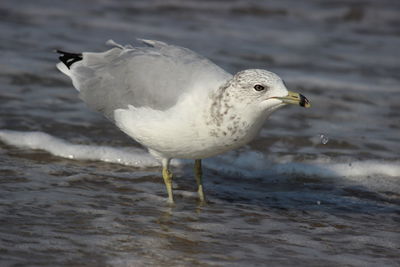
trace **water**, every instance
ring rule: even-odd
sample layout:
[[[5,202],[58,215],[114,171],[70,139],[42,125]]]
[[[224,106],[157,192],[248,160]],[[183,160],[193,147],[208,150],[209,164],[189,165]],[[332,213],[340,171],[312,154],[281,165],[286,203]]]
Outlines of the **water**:
[[[329,142],[329,138],[324,134],[320,134],[320,136],[321,144],[325,145],[326,144]]]
[[[0,266],[194,266],[281,266],[300,265],[311,266],[399,266],[400,233],[400,120],[400,68],[398,57],[400,42],[400,22],[398,1],[229,1],[46,1],[2,0],[0,6],[0,117]],[[99,115],[89,111],[78,98],[69,81],[55,69],[56,55],[50,51],[58,48],[73,51],[103,51],[105,40],[112,39],[123,44],[132,43],[136,37],[159,40],[188,47],[210,58],[230,72],[248,68],[265,68],[280,74],[290,89],[301,92],[311,100],[312,109],[289,107],[279,110],[268,121],[257,139],[242,149],[204,161],[205,190],[211,204],[198,206],[191,161],[174,160],[176,207],[169,207],[165,202],[166,192],[160,176],[159,164],[136,143],[121,133]]]

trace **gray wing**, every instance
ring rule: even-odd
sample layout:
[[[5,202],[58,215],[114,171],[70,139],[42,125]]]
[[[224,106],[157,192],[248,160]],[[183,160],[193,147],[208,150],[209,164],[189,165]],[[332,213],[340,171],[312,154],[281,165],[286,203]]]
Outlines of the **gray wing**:
[[[70,76],[74,85],[80,93],[80,97],[85,101],[90,108],[101,112],[112,121],[114,109],[125,108],[129,105],[136,107],[148,107],[158,110],[165,110],[175,105],[182,94],[195,90],[202,90],[201,86],[205,81],[205,84],[214,84],[218,86],[232,76],[210,61],[188,49],[155,41],[141,40],[148,46],[142,47],[122,46],[112,42],[116,47],[102,53],[83,53],[80,61],[72,64],[69,70],[64,66],[57,65],[61,71]]]

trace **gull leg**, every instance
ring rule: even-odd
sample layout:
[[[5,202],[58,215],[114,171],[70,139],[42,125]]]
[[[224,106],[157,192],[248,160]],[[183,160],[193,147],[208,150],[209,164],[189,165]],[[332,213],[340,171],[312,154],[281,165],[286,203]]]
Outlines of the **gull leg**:
[[[172,188],[172,181],[173,177],[171,171],[170,173],[169,167],[170,159],[163,159],[162,162],[162,173],[165,184],[167,189],[168,195],[168,203],[174,203]]]
[[[196,181],[198,188],[198,194],[199,198],[202,203],[205,203],[205,197],[203,189],[202,176],[202,168],[201,159],[196,159],[195,162],[194,169]]]

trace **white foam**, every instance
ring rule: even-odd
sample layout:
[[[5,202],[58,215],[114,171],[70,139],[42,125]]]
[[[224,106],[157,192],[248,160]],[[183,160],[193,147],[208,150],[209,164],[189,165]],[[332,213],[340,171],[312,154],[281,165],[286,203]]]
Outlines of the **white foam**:
[[[88,145],[83,145],[73,144],[61,139],[42,132],[23,132],[7,130],[0,130],[0,140],[9,145],[33,149],[39,149],[44,150],[56,156],[70,159],[85,160],[96,160],[138,167],[155,167],[160,165],[158,161],[142,149],[132,148],[127,149],[104,146]]]
[[[320,159],[312,160],[301,162],[295,162],[284,157],[276,158],[272,161],[267,159],[263,154],[252,151],[245,151],[241,153],[233,152],[206,161],[206,166],[224,173],[238,175],[249,178],[278,177],[282,180],[282,177],[311,177],[321,179],[338,179],[364,186],[371,189],[378,190],[400,191],[400,161],[367,160],[361,161],[349,159],[340,162],[324,157]]]
[[[325,178],[342,178],[352,181],[356,181],[369,187],[394,190],[394,188],[400,189],[400,161],[370,160],[366,161],[348,160],[344,162],[339,162],[323,158],[311,161],[295,162],[284,157],[276,158],[272,161],[267,159],[263,154],[252,151],[234,151],[204,161],[205,167],[211,169],[224,173],[238,175],[249,178],[260,177],[277,177],[286,176],[291,177],[295,176]],[[0,140],[7,144],[19,147],[23,147],[33,149],[42,149],[54,155],[70,159],[85,160],[96,160],[144,168],[160,166],[159,162],[144,150],[136,148],[115,148],[106,146],[86,145],[81,145],[73,144],[42,132],[24,132],[5,130],[0,130]],[[188,161],[174,161],[174,165],[180,165]]]
[[[400,161],[367,160],[363,161],[351,160],[344,162],[335,162],[324,157],[320,159],[301,162],[294,162],[284,158],[276,159],[272,162],[266,158],[263,154],[252,151],[245,151],[240,153],[236,152],[232,152],[219,157],[213,162],[207,161],[209,167],[223,171],[230,172],[239,172],[247,176],[258,176],[263,173],[267,172],[276,174],[297,175],[328,177],[345,177],[360,176],[364,177],[374,175],[394,177],[400,177]]]
[[[307,176],[334,177],[357,177],[361,176],[365,177],[373,175],[377,175],[393,177],[400,177],[400,162],[388,162],[373,160],[369,160],[367,161],[356,161],[349,163],[329,163],[331,164],[317,162],[301,163],[288,163],[280,164],[275,167],[275,171],[281,174],[301,174]]]

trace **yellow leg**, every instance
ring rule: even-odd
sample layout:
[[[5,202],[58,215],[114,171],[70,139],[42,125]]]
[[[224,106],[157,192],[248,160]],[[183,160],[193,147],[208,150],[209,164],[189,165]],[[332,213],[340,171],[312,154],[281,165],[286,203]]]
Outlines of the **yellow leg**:
[[[162,167],[163,165],[162,173],[165,184],[167,189],[168,195],[168,203],[174,203],[172,187],[172,182],[173,176],[171,172],[169,170],[169,159],[167,159],[162,161]]]
[[[202,178],[202,168],[201,159],[196,159],[195,162],[194,169],[196,181],[198,188],[198,195],[201,202],[204,203],[205,201],[205,197],[203,189]]]

